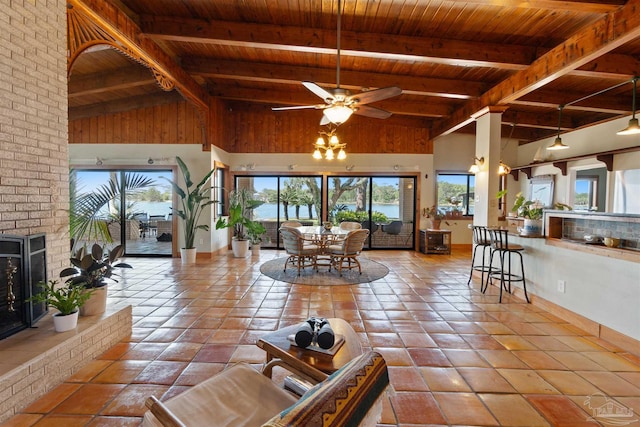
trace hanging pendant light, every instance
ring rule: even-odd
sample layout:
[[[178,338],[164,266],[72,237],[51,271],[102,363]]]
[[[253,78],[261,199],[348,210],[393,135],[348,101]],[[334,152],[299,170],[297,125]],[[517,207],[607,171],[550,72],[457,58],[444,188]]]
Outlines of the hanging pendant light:
[[[624,129],[617,132],[617,135],[627,135],[640,134],[640,127],[638,119],[635,117],[636,109],[636,92],[637,86],[636,88],[638,77],[634,77],[632,80],[633,84],[632,105],[632,117],[629,121],[628,127]]]
[[[558,109],[559,109],[558,131],[558,133],[556,138],[551,146],[547,147],[548,150],[560,150],[569,148],[570,147],[564,144],[563,143],[561,137],[560,138],[561,126],[562,113],[564,106],[565,105],[559,105]]]

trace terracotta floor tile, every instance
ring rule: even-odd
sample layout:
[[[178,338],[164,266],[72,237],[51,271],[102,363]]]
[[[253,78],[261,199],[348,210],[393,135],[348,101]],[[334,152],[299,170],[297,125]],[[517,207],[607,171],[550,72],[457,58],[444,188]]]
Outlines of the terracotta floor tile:
[[[50,392],[46,394],[25,408],[22,412],[31,413],[38,413],[43,414],[51,411],[62,402],[78,390],[82,386],[78,384],[63,383],[56,387]]]
[[[617,372],[622,372],[626,371],[633,372],[640,372],[640,366],[637,365],[624,358],[613,353],[607,352],[596,351],[594,352],[582,352],[581,354],[592,360],[607,370]],[[581,368],[576,370],[582,370]]]
[[[109,366],[91,381],[95,383],[116,384],[128,384],[147,366],[148,362],[139,360],[123,360],[119,361],[116,361]]]
[[[178,377],[188,364],[184,362],[166,361],[153,361],[148,364],[132,382],[132,383],[153,384],[158,384],[169,385],[173,384]]]
[[[143,341],[147,342],[170,343],[175,341],[184,331],[184,329],[164,328],[158,328],[153,332],[146,337]]]
[[[79,382],[79,383],[92,381],[91,380],[114,362],[107,360],[95,359],[80,369],[65,381],[68,382]]]
[[[168,345],[166,348],[157,358],[157,360],[172,361],[180,361],[187,362],[191,361],[202,347],[202,344],[198,343],[182,342],[178,342]]]
[[[395,391],[427,391],[428,388],[418,368],[408,367],[389,366],[388,368],[391,383]]]
[[[461,349],[470,348],[466,341],[459,335],[455,334],[430,333],[431,338],[435,341],[439,348],[444,349],[448,348],[453,349]]]
[[[21,413],[14,416],[7,421],[2,423],[0,423],[0,427],[30,427],[35,425],[39,420],[43,418],[43,415],[39,414],[33,414]]]
[[[573,395],[588,396],[599,391],[594,385],[575,373],[571,371],[544,370],[535,371],[555,388],[565,395]]]
[[[473,335],[465,334],[460,336],[469,344],[471,348],[475,349],[498,350],[505,350],[505,346],[504,346],[493,337],[488,335]]]
[[[449,333],[455,333],[454,329],[445,321],[424,321],[419,323],[427,333],[442,333],[444,334]]]
[[[395,333],[378,333],[372,332],[367,334],[369,342],[372,347],[403,347],[403,343],[399,336]]]
[[[584,371],[577,371],[576,373],[597,387],[609,396],[640,396],[640,388],[626,381],[620,376],[610,372]]]
[[[561,393],[550,384],[535,371],[526,369],[497,369],[498,373],[504,377],[516,390],[518,393],[525,394],[559,394]]]
[[[186,367],[178,378],[175,383],[176,385],[189,386],[195,385],[211,377],[224,369],[227,364],[221,363],[201,363],[193,362]]]
[[[423,332],[419,333],[406,333],[400,332],[399,335],[404,344],[405,348],[416,347],[437,347],[437,344],[431,339],[429,335]]]
[[[482,349],[477,351],[492,367],[497,368],[504,368],[525,369],[530,368],[524,362],[514,355],[511,351],[503,350],[486,350]]]
[[[74,393],[54,408],[52,412],[58,414],[98,414],[107,403],[108,403],[126,387],[121,384],[85,384]]]
[[[410,348],[408,351],[415,364],[418,366],[428,366],[449,367],[453,366],[449,360],[447,359],[442,350],[436,349]]]
[[[427,367],[420,367],[419,369],[428,386],[431,391],[454,392],[468,392],[472,391],[471,389],[464,379],[455,368]]]
[[[452,364],[453,366],[458,367],[489,367],[489,365],[477,352],[473,350],[457,349],[443,349],[442,351]]]
[[[579,353],[574,351],[548,351],[547,354],[561,363],[570,370],[585,370],[602,371],[606,369],[603,366],[584,356],[583,353]]]
[[[438,405],[430,393],[398,392],[390,398],[397,418],[398,423],[415,424],[421,425],[427,422],[434,424],[447,424]]]
[[[477,322],[477,325],[486,331],[489,335],[514,335],[514,331],[509,328],[503,324],[499,322]]]
[[[497,371],[491,368],[466,368],[456,368],[460,374],[475,392],[512,393],[516,391]]]
[[[576,405],[572,400],[565,396],[537,395],[527,395],[526,398],[553,426],[562,427],[573,427],[588,426],[593,427],[594,423],[588,420],[589,416],[586,412]]]
[[[520,336],[514,335],[508,335],[493,335],[493,338],[504,346],[508,350],[514,351],[517,350],[539,350],[536,346],[524,338]]]
[[[159,385],[137,384],[126,386],[124,390],[119,394],[102,410],[101,415],[110,416],[142,416],[147,409],[144,402],[148,397],[152,395],[157,397],[162,396],[167,389],[167,386]]]
[[[154,360],[172,344],[166,343],[154,343],[146,342],[144,343],[139,343],[135,345],[120,357],[121,360],[148,360],[146,361]]]
[[[555,337],[551,336],[537,335],[527,335],[523,337],[533,344],[541,350],[550,351],[572,351],[573,349]]]
[[[81,415],[49,414],[40,419],[33,427],[58,427],[62,426],[69,427],[84,427],[87,423],[91,421],[92,416],[86,415]]]
[[[125,342],[118,343],[108,350],[104,352],[96,358],[99,359],[112,360],[116,360],[120,358],[124,354],[134,347],[134,344]]]
[[[492,414],[498,421],[500,425],[511,426],[535,427],[538,426],[550,426],[531,405],[528,401],[518,394],[479,394],[479,396]]]
[[[202,347],[192,361],[197,362],[228,363],[234,351],[236,346],[222,345],[207,344]]]
[[[259,364],[263,364],[266,360],[266,352],[255,345],[238,345],[236,349],[232,354],[229,360],[230,363],[234,363],[243,361],[248,363]]]
[[[555,359],[550,356],[545,352],[541,351],[514,351],[513,354],[529,366],[530,368],[535,369],[567,370],[567,367]]]
[[[605,349],[601,346],[596,343],[589,340],[583,337],[573,336],[559,336],[555,338],[557,339],[573,349],[575,351],[605,351]]]
[[[107,416],[98,416],[91,421],[86,427],[136,427],[140,425],[140,417],[129,417]]]
[[[384,358],[388,366],[411,366],[412,364],[411,357],[405,348],[386,348],[374,348],[374,350],[380,353]]]
[[[449,424],[462,425],[497,425],[497,421],[484,405],[475,393],[433,393],[434,397],[437,401],[443,414],[446,418]]]

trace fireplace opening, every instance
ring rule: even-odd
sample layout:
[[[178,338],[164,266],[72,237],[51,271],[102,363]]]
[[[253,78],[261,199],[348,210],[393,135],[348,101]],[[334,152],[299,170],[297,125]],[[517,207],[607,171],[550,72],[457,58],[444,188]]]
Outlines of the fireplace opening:
[[[36,303],[28,301],[30,297],[39,292],[38,282],[47,280],[46,273],[46,241],[45,234],[37,234],[26,236],[16,236],[0,234],[0,339],[5,338],[35,324],[47,311],[47,305],[43,303]]]

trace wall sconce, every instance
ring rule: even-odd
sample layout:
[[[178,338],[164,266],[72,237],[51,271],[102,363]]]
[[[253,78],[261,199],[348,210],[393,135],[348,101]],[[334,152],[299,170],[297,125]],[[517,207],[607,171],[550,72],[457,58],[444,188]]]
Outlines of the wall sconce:
[[[511,172],[511,168],[507,165],[502,162],[502,159],[499,164],[498,173],[500,175],[507,175]]]
[[[314,145],[313,159],[321,159],[323,158],[321,150],[325,151],[324,158],[327,160],[333,160],[335,156],[334,154],[334,150],[339,150],[337,157],[338,160],[342,160],[346,159],[346,153],[344,150],[346,143],[341,143],[335,133],[337,128],[330,128],[329,132],[319,131],[319,136]]]
[[[98,166],[102,166],[103,164],[103,160],[99,157],[96,158],[96,163],[94,163]]]
[[[632,80],[633,84],[632,105],[632,117],[629,121],[628,127],[624,129],[617,132],[617,135],[631,135],[640,133],[640,127],[638,119],[635,117],[636,109],[636,88],[637,90],[636,84],[639,77],[635,76]]]
[[[569,146],[565,145],[562,141],[560,136],[561,128],[561,123],[562,113],[564,106],[565,105],[559,105],[558,110],[559,108],[559,112],[558,129],[557,136],[554,142],[551,146],[547,147],[548,150],[560,150],[569,148]]]
[[[249,163],[251,164],[246,164],[240,165],[240,170],[246,171],[247,170],[254,170],[255,168],[255,163]]]
[[[289,170],[292,170],[296,169],[298,165],[296,164],[289,164],[288,167]]]
[[[355,165],[353,164],[345,166],[345,169],[348,171],[352,171],[354,169]]]
[[[475,174],[479,172],[484,163],[484,157],[479,158],[475,157],[474,162],[469,169],[469,173]]]

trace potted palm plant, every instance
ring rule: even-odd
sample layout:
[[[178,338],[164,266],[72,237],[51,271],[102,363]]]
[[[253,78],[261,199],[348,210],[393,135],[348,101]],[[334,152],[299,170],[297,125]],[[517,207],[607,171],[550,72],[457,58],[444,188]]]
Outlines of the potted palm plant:
[[[236,191],[231,192],[229,198],[229,216],[219,218],[216,224],[216,229],[231,228],[233,233],[232,240],[232,249],[235,257],[245,257],[248,253],[250,240],[250,236],[253,236],[254,240],[262,236],[266,231],[265,227],[262,224],[251,219],[253,210],[265,203],[259,200],[253,199],[252,193],[247,189],[241,189]]]
[[[67,283],[58,287],[58,281],[54,280],[50,280],[49,282],[41,281],[37,284],[42,290],[28,300],[39,303],[44,302],[58,310],[60,312],[53,314],[54,329],[58,332],[64,332],[76,328],[78,319],[78,314],[79,308],[83,306],[91,296],[91,292],[86,292],[82,287]]]
[[[206,224],[200,224],[200,219],[205,207],[217,202],[210,199],[210,193],[211,187],[209,184],[211,177],[215,173],[216,168],[209,171],[197,184],[192,181],[190,172],[184,161],[179,157],[175,157],[182,175],[185,187],[183,187],[176,181],[163,177],[166,180],[171,183],[174,191],[180,199],[180,208],[172,210],[182,221],[185,243],[183,248],[181,248],[181,258],[183,263],[195,263],[196,256],[195,237],[198,230],[208,231],[210,227]]]
[[[80,309],[80,315],[87,316],[102,314],[106,310],[107,290],[106,278],[116,282],[118,281],[113,277],[117,275],[114,269],[119,268],[133,268],[129,263],[118,262],[124,253],[124,247],[119,245],[110,250],[105,251],[100,245],[94,244],[89,252],[82,246],[70,260],[73,267],[63,269],[60,273],[60,278],[66,278],[67,285],[77,287],[87,292],[91,297]]]

